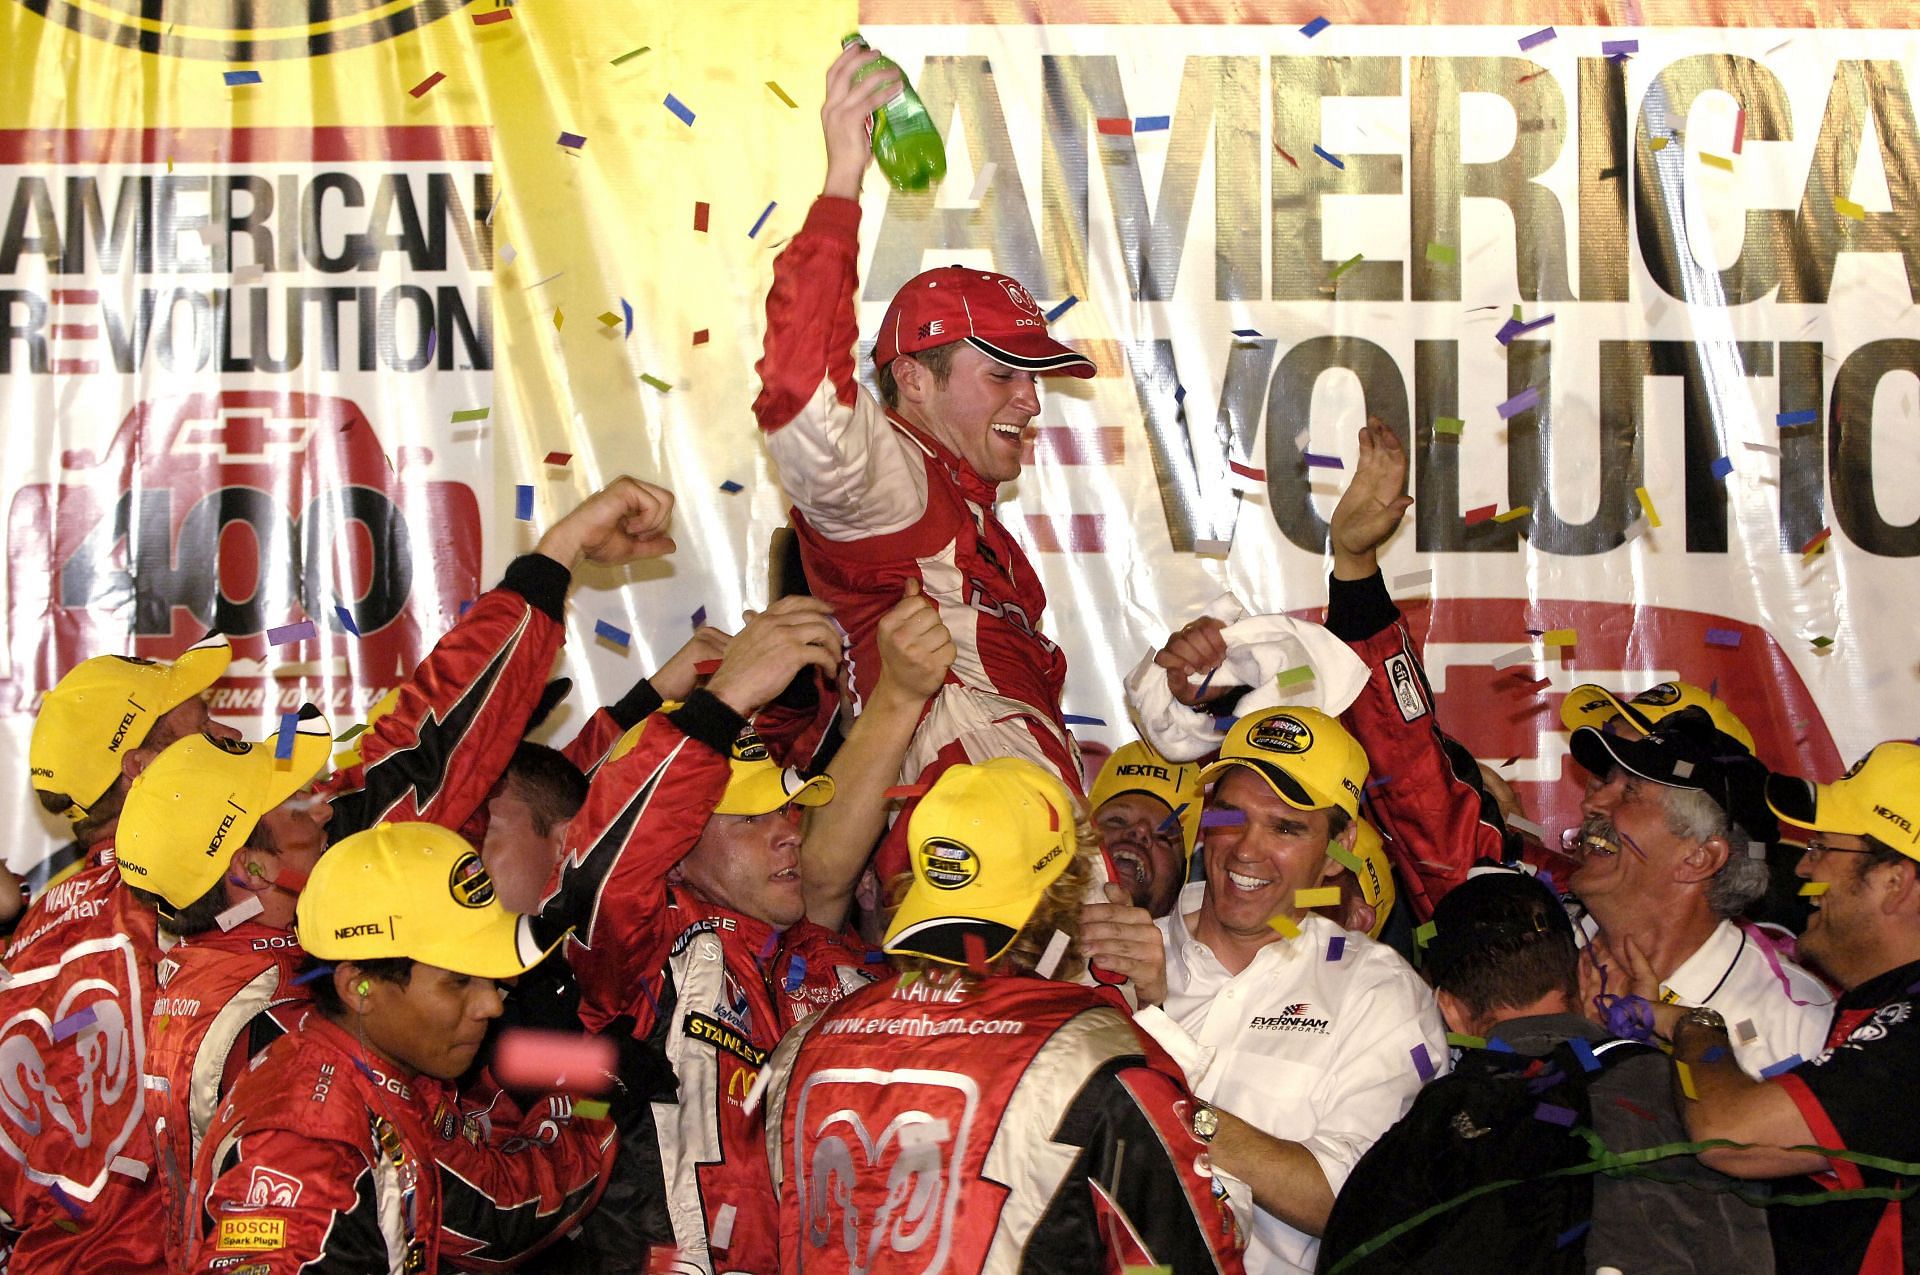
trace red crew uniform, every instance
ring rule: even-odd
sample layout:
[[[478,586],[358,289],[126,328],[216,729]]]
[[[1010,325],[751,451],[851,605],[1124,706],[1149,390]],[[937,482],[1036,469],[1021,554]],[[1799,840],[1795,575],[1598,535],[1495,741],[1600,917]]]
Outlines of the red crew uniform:
[[[566,1098],[546,1099],[502,1142],[487,1136],[480,1112],[462,1112],[450,1087],[427,1076],[402,1081],[370,1065],[357,1041],[311,1010],[294,1032],[270,1046],[240,1081],[210,1128],[194,1173],[194,1198],[204,1204],[206,1226],[189,1269],[216,1272],[240,1265],[267,1275],[328,1271],[364,1273],[437,1271],[446,1263],[480,1269],[514,1263],[573,1225],[593,1204],[614,1146],[611,1122],[572,1118]]]
[[[1115,994],[1036,978],[1007,976],[977,980],[962,976],[898,976],[857,992],[790,1033],[773,1055],[767,1096],[766,1149],[779,1201],[780,1268],[785,1271],[947,1270],[1009,1275],[1014,1272],[1113,1272],[1156,1265],[1183,1272],[1241,1272],[1232,1215],[1200,1171],[1206,1148],[1191,1135],[1188,1091],[1176,1065],[1137,1031]]]

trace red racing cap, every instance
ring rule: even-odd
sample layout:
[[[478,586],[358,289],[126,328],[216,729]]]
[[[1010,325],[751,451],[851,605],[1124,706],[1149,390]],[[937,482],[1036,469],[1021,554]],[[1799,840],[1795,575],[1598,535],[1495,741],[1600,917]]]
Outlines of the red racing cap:
[[[1093,360],[1047,335],[1047,319],[1030,294],[1017,280],[1005,275],[955,265],[926,271],[909,280],[895,295],[882,322],[873,354],[876,367],[884,368],[899,356],[962,340],[1003,365],[1042,374],[1057,374],[1085,378],[1096,375]]]

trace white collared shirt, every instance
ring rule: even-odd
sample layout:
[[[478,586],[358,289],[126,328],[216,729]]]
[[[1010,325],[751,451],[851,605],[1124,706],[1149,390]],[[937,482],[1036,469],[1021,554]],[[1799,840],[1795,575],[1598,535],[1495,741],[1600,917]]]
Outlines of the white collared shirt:
[[[1725,1018],[1737,1061],[1745,1073],[1757,1079],[1763,1070],[1794,1055],[1809,1061],[1821,1053],[1833,1011],[1833,997],[1815,976],[1782,956],[1779,961],[1780,975],[1776,975],[1762,947],[1734,922],[1723,919],[1703,944],[1661,986],[1680,1004],[1713,1008]]]
[[[1197,911],[1206,888],[1204,881],[1184,887],[1175,912],[1157,921],[1167,948],[1167,1016],[1213,1056],[1194,1093],[1274,1137],[1301,1143],[1313,1156],[1336,1194],[1353,1166],[1380,1135],[1406,1112],[1423,1082],[1411,1052],[1421,1045],[1437,1074],[1450,1066],[1443,1023],[1430,991],[1407,963],[1391,949],[1311,912],[1299,919],[1300,937],[1265,945],[1240,974],[1230,974],[1209,948],[1193,937],[1188,914]],[[1250,1275],[1313,1271],[1319,1241],[1253,1206],[1247,1187],[1223,1174],[1237,1213],[1252,1220],[1244,1263]],[[1341,960],[1328,961],[1329,939],[1343,939]]]

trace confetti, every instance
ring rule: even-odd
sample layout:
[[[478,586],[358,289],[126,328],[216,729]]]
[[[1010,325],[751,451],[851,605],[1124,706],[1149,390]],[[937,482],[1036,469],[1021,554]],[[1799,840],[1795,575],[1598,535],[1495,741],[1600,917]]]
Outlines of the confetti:
[[[770,80],[765,82],[765,86],[785,105],[791,109],[797,109],[797,104],[781,87],[777,82]]]
[[[1336,168],[1344,170],[1345,166],[1343,161],[1325,150],[1316,143],[1312,149],[1316,155]]]
[[[1724,479],[1732,472],[1733,466],[1731,459],[1723,455],[1714,460],[1710,468],[1713,477],[1717,479]]]
[[[1517,520],[1531,514],[1531,507],[1527,505],[1520,505],[1495,515],[1493,521],[1503,523]]]
[[[502,242],[499,247],[497,256],[503,265],[511,265],[518,255],[516,251],[511,244]]]
[[[1346,272],[1364,259],[1364,254],[1358,252],[1335,268],[1330,277],[1330,281],[1336,281]]]
[[[1584,1236],[1589,1230],[1591,1226],[1591,1220],[1586,1220],[1578,1223],[1560,1234],[1556,1240],[1556,1249],[1563,1249]]]
[[[1298,161],[1288,152],[1279,146],[1277,140],[1274,145],[1275,151],[1295,169],[1299,168]]]
[[[931,783],[915,783],[917,784],[899,785],[884,790],[883,797],[888,800],[904,800],[922,796],[931,789]]]
[[[1459,437],[1463,431],[1465,422],[1459,418],[1449,417],[1438,417],[1434,423],[1434,430],[1435,434]]]
[[[753,240],[758,234],[774,210],[777,206],[777,201],[770,201],[748,232],[748,237]]]
[[[1050,324],[1056,321],[1069,310],[1079,302],[1077,295],[1070,294],[1052,308],[1045,313],[1045,321]]]
[[[1509,345],[1513,339],[1553,323],[1556,317],[1550,314],[1534,320],[1523,322],[1516,316],[1508,319],[1496,333],[1496,340],[1503,346]]]
[[[1053,977],[1070,944],[1070,938],[1063,932],[1056,929],[1052,934],[1034,970],[1037,976],[1044,979]]]
[[[1451,246],[1436,242],[1431,242],[1426,245],[1425,252],[1425,257],[1428,262],[1436,264],[1457,264],[1458,258],[1457,250]]]
[[[672,387],[669,383],[651,374],[643,373],[639,379],[646,384],[662,393],[670,392]]]
[[[1327,906],[1338,906],[1342,901],[1342,893],[1340,888],[1336,886],[1295,890],[1294,906],[1302,910]]]
[[[621,302],[624,324],[624,337],[630,337],[633,329],[633,311],[631,305],[622,297]]]
[[[410,95],[417,99],[422,97],[445,78],[445,74],[437,71],[409,90]]]
[[[1675,1059],[1674,1063],[1684,1095],[1690,1100],[1698,1101],[1698,1095],[1694,1085],[1691,1070],[1685,1062]]]
[[[1823,651],[1834,644],[1834,639],[1827,636],[1820,636],[1812,639],[1811,643],[1815,648]]]
[[[1798,892],[1801,897],[1819,897],[1828,891],[1831,883],[1815,881],[1809,881],[1802,884]]]
[[[641,46],[611,60],[610,65],[618,66],[650,51],[650,46]]]
[[[663,102],[663,106],[690,128],[695,123],[695,113],[683,104],[673,94],[668,93]]]
[[[1063,714],[1062,721],[1068,725],[1083,725],[1102,726],[1106,725],[1105,720],[1097,717],[1086,716],[1071,714]]]
[[[1541,638],[1543,645],[1550,648],[1573,646],[1577,644],[1577,631],[1572,628],[1566,628],[1546,631]]]
[[[49,1192],[54,1198],[72,1217],[77,1219],[83,1217],[83,1207],[75,1201],[59,1186],[58,1182],[51,1182],[48,1186]],[[84,1011],[90,1015],[92,1011]],[[56,1036],[56,1041],[60,1039]]]
[[[1433,571],[1429,569],[1424,571],[1400,574],[1395,576],[1393,582],[1393,588],[1403,588],[1431,584],[1433,577]]]
[[[1656,152],[1664,149],[1669,143],[1669,138],[1663,136],[1650,139],[1649,144],[1649,149]]]
[[[228,932],[263,912],[264,903],[258,894],[249,894],[239,902],[216,915],[216,923],[223,932]]]
[[[1626,40],[1602,41],[1602,54],[1608,56],[1633,54],[1639,52],[1637,39],[1624,39]]]
[[[794,953],[790,957],[783,981],[783,989],[790,994],[796,991],[804,984],[807,966],[804,957]]]
[[[612,1075],[618,1067],[618,1051],[615,1042],[608,1037],[517,1027],[501,1031],[490,1067],[496,1079],[505,1086],[535,1090],[564,1089],[592,1094],[604,1091],[612,1082]]]
[[[1496,657],[1492,662],[1492,667],[1497,671],[1534,661],[1534,654],[1530,647],[1523,647],[1514,649]]]
[[[706,623],[707,617],[707,609],[702,605],[695,610],[692,614],[691,619],[692,626],[696,629],[700,628]]]
[[[89,1007],[77,1011],[52,1024],[52,1040],[57,1043],[62,1042],[76,1035],[86,1028],[95,1024],[96,1016],[94,1009]]]
[[[564,326],[564,316],[563,312],[560,308],[556,308],[553,315],[553,325],[557,331],[562,330]]]
[[[1256,329],[1246,328],[1248,329],[1234,329],[1231,333],[1234,337],[1242,339],[1257,339],[1261,337],[1261,333]]]
[[[1584,1071],[1591,1073],[1600,1069],[1601,1064],[1587,1041],[1578,1037],[1572,1037],[1566,1042],[1579,1061]]]
[[[1804,1060],[1796,1053],[1778,1061],[1763,1069],[1760,1074],[1763,1079],[1771,1079],[1802,1065]]]
[[[558,136],[556,144],[564,148],[576,150],[583,147],[587,140],[584,136],[565,131],[561,131]]]
[[[257,70],[231,70],[223,73],[225,84],[230,87],[262,84],[262,74]]]
[[[604,620],[595,620],[594,633],[596,637],[607,641],[623,650],[630,649],[632,639],[630,633]]]
[[[1570,1128],[1575,1124],[1578,1118],[1574,1110],[1560,1105],[1543,1102],[1537,1105],[1533,1114],[1534,1119]]]
[[[531,485],[522,484],[516,486],[516,496],[515,519],[521,521],[531,521],[533,514],[534,491]]]
[[[1810,556],[1825,548],[1831,537],[1831,527],[1824,527],[1800,547],[1800,551],[1803,556]]]
[[[1323,16],[1317,16],[1300,28],[1300,33],[1309,38],[1316,36],[1330,25],[1330,20]]]
[[[610,1111],[610,1104],[603,1100],[585,1099],[572,1102],[572,1111],[575,1116],[586,1119],[606,1119]]]
[[[1243,811],[1228,809],[1208,809],[1203,812],[1200,821],[1200,828],[1243,826],[1246,822],[1246,815]]]
[[[722,482],[719,486],[719,490],[728,494],[734,494],[744,490],[743,485],[735,481],[730,479]]]
[[[1471,526],[1490,521],[1493,517],[1497,509],[1497,505],[1490,504],[1466,511],[1463,517],[1465,525]]]
[[[1836,197],[1833,202],[1835,212],[1848,219],[1863,222],[1865,210],[1859,203],[1843,197]]]
[[[1137,117],[1134,122],[1134,130],[1136,134],[1144,132],[1161,131],[1166,131],[1170,129],[1170,117],[1165,115]]]
[[[348,743],[370,728],[368,723],[357,723],[333,739],[335,743]]]
[[[1740,107],[1737,111],[1731,149],[1734,155],[1742,154],[1746,127],[1746,113],[1744,107]]]
[[[1339,962],[1343,957],[1344,953],[1345,937],[1341,935],[1336,935],[1329,938],[1325,959],[1330,962]]]
[[[710,339],[710,331],[707,329],[699,329],[694,332],[692,336],[692,345],[696,347],[704,345],[708,343]]]
[[[1409,1052],[1414,1066],[1423,1082],[1432,1080],[1437,1073],[1437,1069],[1430,1057],[1425,1043],[1421,1042],[1412,1047]]]
[[[1308,468],[1326,468],[1344,470],[1344,463],[1339,457],[1323,455],[1308,452],[1304,452],[1301,457]]]
[[[1635,495],[1641,507],[1647,522],[1652,528],[1659,528],[1662,524],[1647,489],[1643,486],[1635,488]]]
[[[729,1247],[737,1210],[733,1204],[722,1204],[716,1212],[715,1219],[709,1235],[709,1246],[716,1249],[725,1249]]]
[[[1502,419],[1509,419],[1523,412],[1536,408],[1541,400],[1541,386],[1535,385],[1529,387],[1500,404],[1496,411]]]
[[[335,611],[343,629],[350,635],[357,637],[362,636],[350,608],[344,605],[336,605]]]
[[[286,712],[281,715],[275,742],[275,760],[290,760],[293,754],[295,740],[298,729],[299,716],[297,712]]]
[[[1301,665],[1277,673],[1274,678],[1277,687],[1282,689],[1314,681],[1315,671],[1312,665]]]
[[[544,464],[563,467],[569,464],[573,454],[559,451],[551,451],[544,457]]]
[[[115,1156],[110,1162],[108,1167],[110,1172],[115,1172],[142,1182],[146,1181],[150,1172],[149,1167],[140,1161],[124,1156]]]
[[[1518,41],[1518,46],[1521,51],[1528,51],[1540,45],[1558,38],[1554,28],[1549,26],[1522,37]]]
[[[1196,539],[1194,546],[1194,551],[1197,555],[1225,557],[1229,555],[1231,546],[1230,541],[1224,540]]]
[[[1538,823],[1518,815],[1506,816],[1504,821],[1510,829],[1544,840],[1545,833],[1543,827]]]
[[[1415,929],[1414,936],[1417,948],[1425,948],[1437,935],[1437,924],[1430,920]]]
[[[1297,924],[1290,918],[1283,914],[1277,914],[1268,921],[1268,927],[1290,941],[1299,937],[1301,932]]]
[[[1133,123],[1130,118],[1121,117],[1117,118],[1097,118],[1096,123],[1097,130],[1101,135],[1118,136],[1131,136],[1133,132]]]
[[[621,325],[621,316],[610,311],[606,311],[597,316],[597,320],[602,324],[603,328],[610,329]]]
[[[477,26],[483,26],[511,20],[513,16],[513,11],[510,7],[479,13],[474,13],[473,18],[473,24]]]
[[[1741,633],[1735,630],[1716,628],[1709,628],[1705,635],[1705,643],[1710,646],[1735,649],[1741,645],[1742,637]]]
[[[1254,482],[1264,483],[1267,477],[1264,469],[1257,468],[1234,461],[1228,461],[1228,467],[1231,472],[1241,477]]]
[[[694,208],[694,219],[693,223],[695,231],[701,233],[707,233],[709,225],[710,204],[706,202],[696,201]]]
[[[1749,1043],[1758,1038],[1758,1030],[1751,1019],[1742,1019],[1734,1028],[1734,1039],[1739,1043],[1744,1044]]]
[[[990,973],[985,941],[978,933],[967,932],[962,935],[962,945],[968,969],[977,974],[984,975]]]
[[[1700,152],[1699,158],[1702,163],[1708,166],[1728,172],[1734,171],[1733,161],[1729,158],[1706,152]]]
[[[278,646],[312,638],[317,636],[317,628],[312,620],[308,619],[288,625],[269,629],[266,635],[269,646]]]
[[[465,409],[454,411],[451,416],[451,423],[456,424],[467,423],[487,420],[490,414],[490,408],[483,407],[479,408]]]

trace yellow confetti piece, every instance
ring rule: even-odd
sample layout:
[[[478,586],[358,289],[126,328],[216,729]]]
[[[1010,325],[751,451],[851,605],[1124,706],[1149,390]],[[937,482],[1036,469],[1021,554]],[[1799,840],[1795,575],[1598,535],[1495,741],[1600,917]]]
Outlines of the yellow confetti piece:
[[[1861,205],[1849,199],[1842,197],[1836,197],[1833,202],[1834,211],[1842,216],[1852,220],[1860,221],[1864,219],[1865,210]]]
[[[1425,256],[1428,262],[1436,264],[1457,264],[1458,257],[1457,250],[1452,246],[1437,242],[1431,242],[1426,245]]]
[[[609,328],[618,326],[623,322],[620,316],[609,311],[597,316],[602,325]]]
[[[1547,647],[1562,647],[1577,645],[1577,631],[1572,628],[1566,628],[1547,631],[1542,636],[1543,645]]]
[[[1300,938],[1301,932],[1297,924],[1285,915],[1281,914],[1269,919],[1268,926],[1289,940]]]
[[[646,384],[663,393],[669,392],[672,388],[669,383],[650,374],[642,374],[640,378]]]
[[[797,103],[774,81],[770,80],[765,82],[768,89],[781,101],[788,107],[797,109]]]
[[[1326,906],[1338,906],[1342,901],[1342,893],[1339,887],[1331,886],[1296,890],[1294,903],[1297,908],[1308,909]]]
[[[603,1119],[607,1117],[611,1107],[608,1102],[600,1100],[580,1100],[573,1103],[573,1112],[576,1116],[589,1119]]]
[[[1462,418],[1440,417],[1435,419],[1434,430],[1436,434],[1457,436],[1461,435],[1465,423]]]
[[[1668,145],[1669,141],[1668,137],[1655,137],[1649,140],[1649,149],[1656,152],[1662,150]]]
[[[1643,486],[1635,488],[1635,495],[1651,527],[1658,529],[1662,524],[1647,489]]]
[[[1522,505],[1496,515],[1493,520],[1502,523],[1509,522],[1528,515],[1532,512],[1530,506]]]
[[[564,317],[563,313],[560,309],[556,308],[553,315],[553,325],[557,331],[563,329],[564,323]]]
[[[1683,1093],[1690,1100],[1698,1101],[1698,1094],[1695,1088],[1689,1066],[1682,1061],[1676,1059],[1675,1064]]]
[[[1733,161],[1729,158],[1701,151],[1699,158],[1703,164],[1729,172],[1735,171]]]
[[[1817,897],[1827,892],[1831,883],[1815,881],[1808,881],[1801,886],[1798,892],[1801,897]]]

